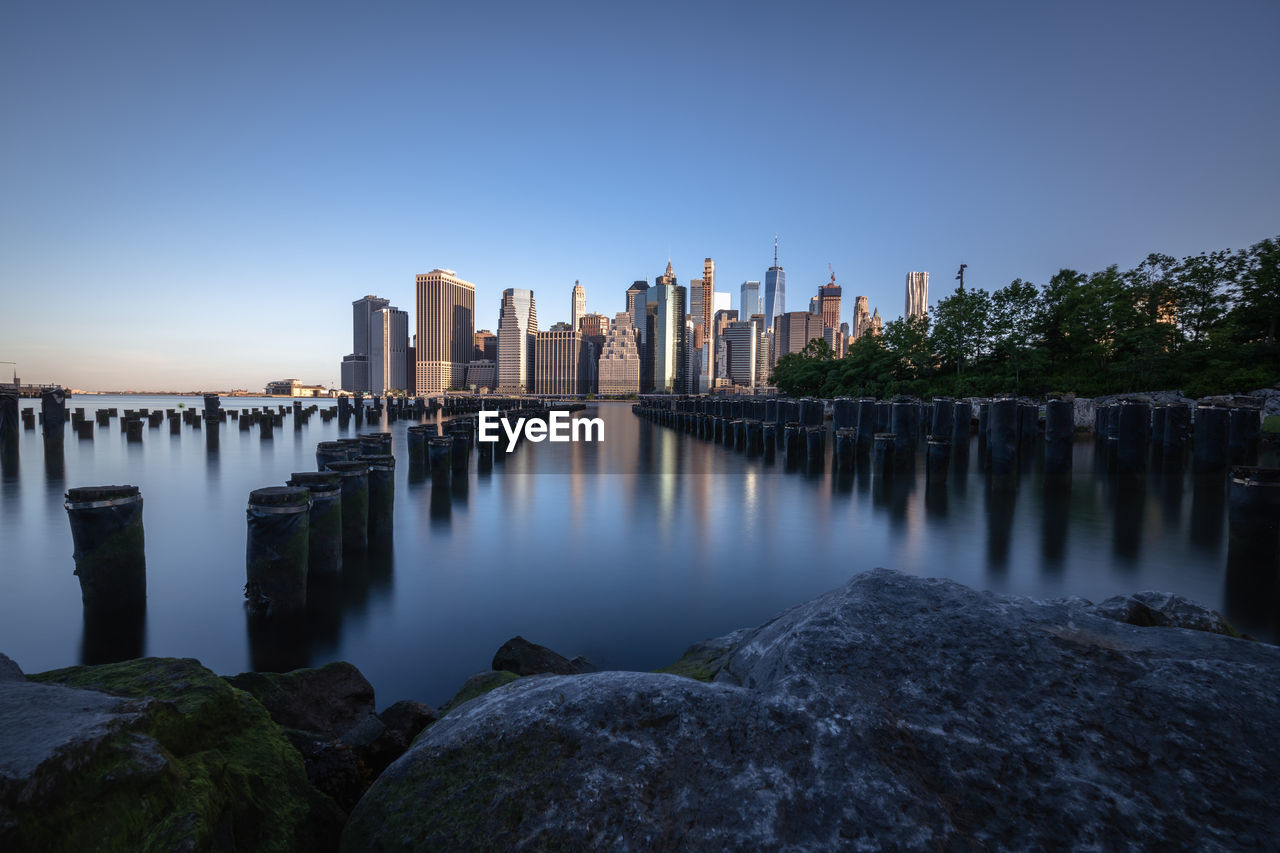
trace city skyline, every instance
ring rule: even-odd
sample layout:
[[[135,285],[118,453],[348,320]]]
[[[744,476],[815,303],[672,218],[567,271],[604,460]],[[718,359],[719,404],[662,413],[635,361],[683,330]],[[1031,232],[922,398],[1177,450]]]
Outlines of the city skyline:
[[[564,321],[573,280],[587,289],[586,310],[611,316],[621,309],[628,281],[655,278],[669,256],[682,287],[697,279],[708,256],[722,282],[765,281],[776,232],[792,295],[785,308],[802,309],[834,266],[847,299],[864,294],[888,321],[898,315],[905,272],[926,269],[941,277],[929,304],[951,291],[950,271],[966,262],[968,286],[995,290],[1017,277],[1043,285],[1059,268],[1133,267],[1150,251],[1179,256],[1250,245],[1273,233],[1280,164],[1271,150],[1280,119],[1270,105],[1278,80],[1268,36],[1280,28],[1276,4],[1246,1],[1221,10],[1185,3],[1083,4],[1055,11],[991,3],[903,10],[709,4],[655,11],[504,7],[493,15],[465,9],[390,9],[380,15],[337,8],[143,6],[132,16],[97,4],[6,7],[0,31],[1,83],[11,130],[0,142],[2,296],[0,352],[24,380],[88,388],[254,388],[283,375],[338,386],[353,296],[374,291],[403,307],[414,303],[413,276],[442,266],[477,284],[475,326],[493,328],[504,288],[531,288]],[[659,146],[637,128],[653,122],[696,129],[689,145]],[[743,46],[768,44],[770,63],[755,62]],[[652,59],[636,66],[612,61],[627,53]],[[492,56],[481,68],[472,59],[482,44]]]

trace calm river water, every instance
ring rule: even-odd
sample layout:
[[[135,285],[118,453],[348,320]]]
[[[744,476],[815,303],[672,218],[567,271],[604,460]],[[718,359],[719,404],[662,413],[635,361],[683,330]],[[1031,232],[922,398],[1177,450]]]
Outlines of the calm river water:
[[[197,658],[220,674],[351,660],[375,683],[380,707],[402,697],[440,704],[472,673],[487,668],[497,647],[517,633],[569,656],[585,654],[602,668],[647,670],[667,665],[697,640],[759,623],[870,568],[884,566],[919,575],[947,577],[978,588],[1049,598],[1077,595],[1092,599],[1149,588],[1174,591],[1224,611],[1241,629],[1273,642],[1277,635],[1275,605],[1236,571],[1229,573],[1224,490],[1152,474],[1147,485],[1121,492],[1094,471],[1092,441],[1077,441],[1071,494],[1048,497],[1033,470],[1012,496],[989,492],[976,464],[941,490],[927,490],[923,470],[889,488],[861,473],[848,483],[796,473],[642,420],[625,404],[602,403],[580,413],[605,420],[605,441],[598,444],[525,444],[490,473],[478,472],[474,453],[465,494],[455,494],[448,515],[431,512],[431,481],[410,483],[404,457],[407,420],[345,429],[314,417],[299,431],[288,417],[270,442],[225,423],[216,452],[207,449],[204,431],[147,427],[142,444],[125,443],[119,418],[86,442],[67,429],[62,466],[46,466],[38,430],[22,432],[19,469],[5,473],[0,492],[0,648],[30,673],[120,652]],[[284,483],[291,472],[314,470],[316,442],[389,429],[397,459],[394,548],[388,558],[346,565],[340,587],[315,600],[307,624],[265,634],[251,629],[244,609],[246,502],[251,489]],[[127,636],[104,634],[84,622],[64,496],[68,487],[128,483],[142,487],[149,587],[145,625]],[[84,396],[68,400],[68,408],[149,408],[202,407],[200,398]],[[223,398],[223,408],[245,408],[288,401]]]

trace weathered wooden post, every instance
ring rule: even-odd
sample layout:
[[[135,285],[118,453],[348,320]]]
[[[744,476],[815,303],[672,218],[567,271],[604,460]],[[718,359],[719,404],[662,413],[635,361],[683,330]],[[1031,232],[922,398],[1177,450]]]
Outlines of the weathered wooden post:
[[[75,573],[79,579],[84,606],[97,608],[131,607],[146,600],[145,542],[142,511],[143,503],[138,486],[73,487],[66,492],[65,505],[69,517],[74,547]]]
[[[309,515],[312,501],[308,489],[289,487],[267,487],[251,491],[247,508],[246,584],[245,595],[252,612],[269,616],[300,612],[305,609],[310,536]]]
[[[345,550],[362,550],[367,548],[369,543],[369,469],[367,463],[360,461],[327,462],[328,469],[341,475],[342,503],[343,545]]]
[[[314,472],[294,472],[287,482],[287,486],[308,489],[312,501],[309,516],[308,577],[338,573],[342,567],[343,541],[341,475],[335,472],[322,470]]]

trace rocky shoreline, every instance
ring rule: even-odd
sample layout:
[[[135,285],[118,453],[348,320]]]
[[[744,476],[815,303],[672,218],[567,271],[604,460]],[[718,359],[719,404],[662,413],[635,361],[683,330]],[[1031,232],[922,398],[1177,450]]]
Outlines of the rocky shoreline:
[[[1176,596],[1149,591],[1093,604],[1082,599],[1043,601],[979,592],[952,582],[873,570],[760,626],[694,645],[678,662],[657,673],[595,672],[591,664],[514,637],[440,709],[402,700],[377,711],[373,688],[355,666],[340,662],[311,670],[218,677],[193,660],[147,659],[28,675],[0,654],[0,850],[178,850],[751,849],[1137,847],[1240,849],[1280,836],[1272,788],[1280,773],[1280,648],[1239,638],[1219,614]]]

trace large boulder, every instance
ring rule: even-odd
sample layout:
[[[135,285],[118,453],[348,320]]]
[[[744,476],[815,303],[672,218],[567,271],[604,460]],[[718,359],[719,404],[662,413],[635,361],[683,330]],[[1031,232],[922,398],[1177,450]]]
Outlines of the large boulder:
[[[692,649],[692,660],[676,666],[708,682],[669,673],[606,673],[520,679],[458,707],[430,728],[378,779],[353,812],[342,837],[344,851],[518,849],[1000,849],[1125,848],[1234,849],[1280,837],[1273,780],[1280,777],[1280,648],[1206,632],[1132,625],[1100,615],[1084,600],[1045,602],[978,592],[954,583],[874,570],[759,627]]]
[[[143,659],[116,664],[70,668],[26,677],[0,661],[0,796],[0,850],[79,851],[263,850],[332,849],[344,815],[336,805],[308,784],[302,760],[260,704],[193,660]]]
[[[392,731],[375,712],[375,690],[365,676],[351,663],[338,661],[316,668],[299,669],[284,673],[250,672],[228,677],[229,683],[251,694],[263,705],[303,756],[308,777],[314,785],[345,809],[353,807],[373,779],[404,752],[411,740],[400,731]]]
[[[375,711],[375,692],[373,686],[354,664],[338,661],[317,668],[295,670],[287,673],[251,672],[230,677],[226,680],[234,686],[248,692],[261,702],[275,720],[285,727],[336,737],[365,721]]]

